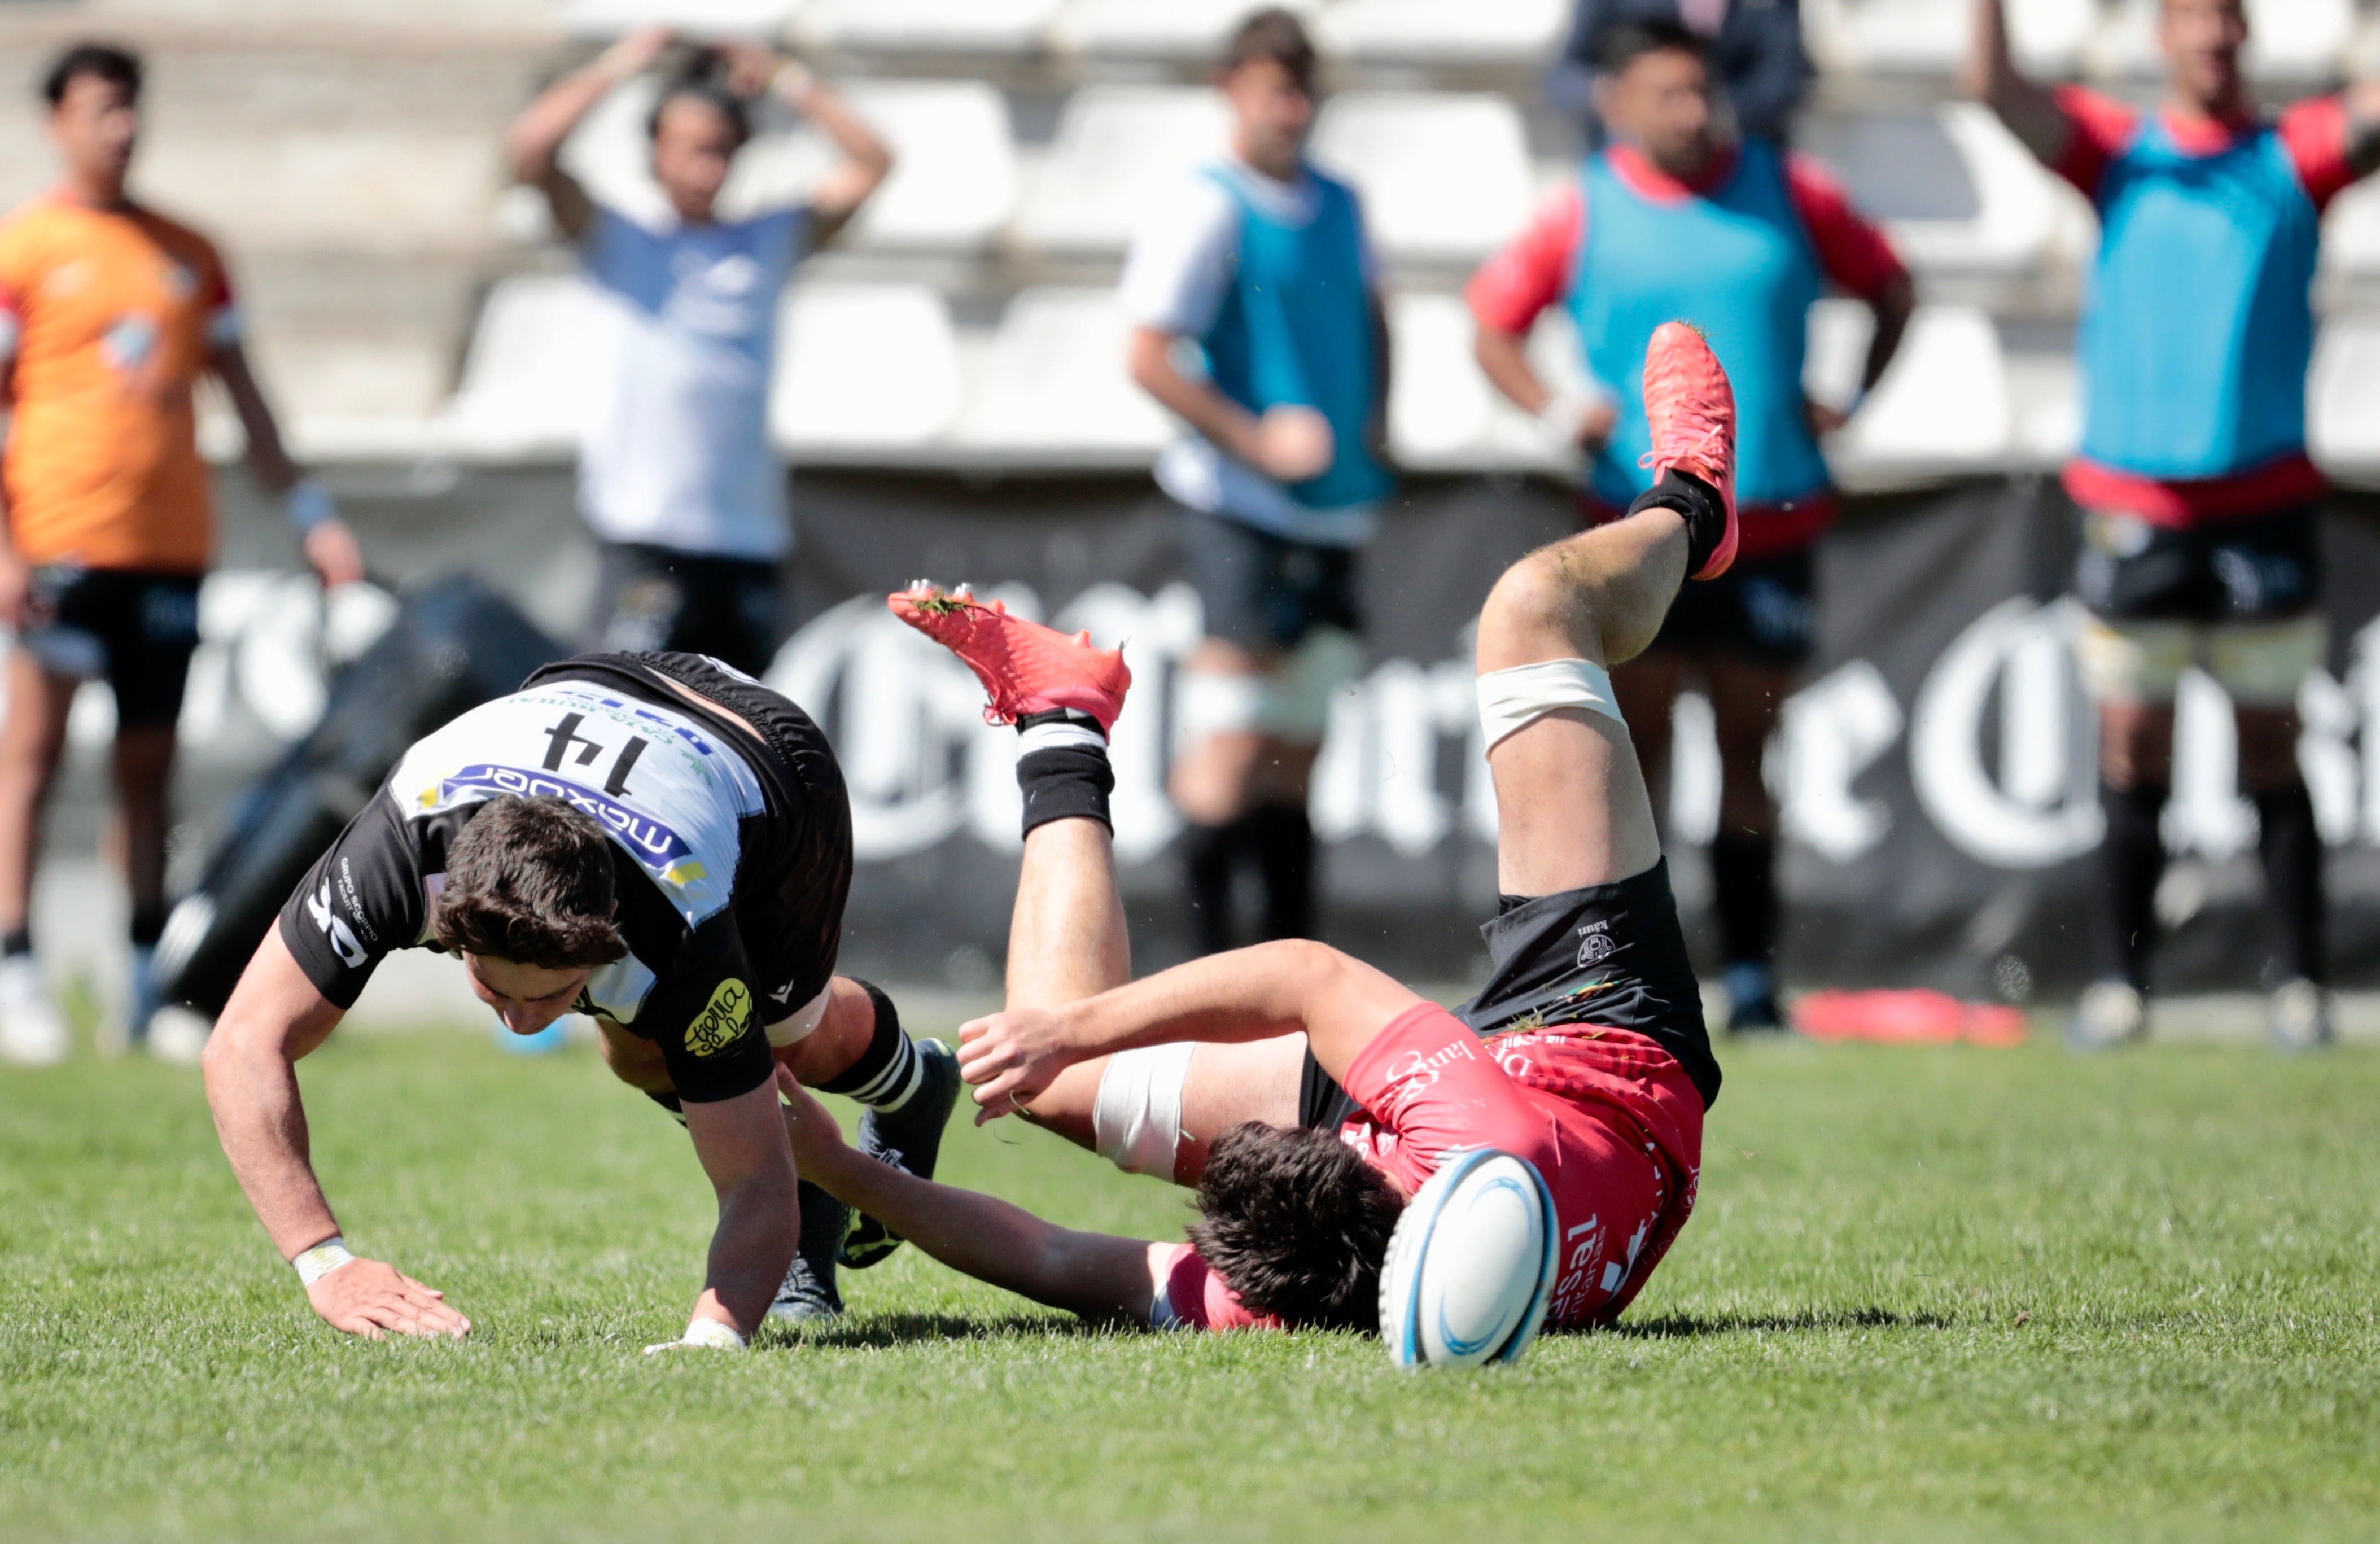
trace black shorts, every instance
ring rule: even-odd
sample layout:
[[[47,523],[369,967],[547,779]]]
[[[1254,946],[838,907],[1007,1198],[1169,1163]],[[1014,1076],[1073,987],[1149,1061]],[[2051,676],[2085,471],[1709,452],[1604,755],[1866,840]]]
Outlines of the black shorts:
[[[1474,998],[1454,1012],[1482,1036],[1520,1028],[1583,1024],[1642,1033],[1675,1057],[1709,1106],[1722,1081],[1705,1026],[1699,986],[1687,954],[1665,861],[1626,881],[1540,897],[1503,897],[1498,918],[1481,928],[1492,961],[1489,979]],[[1333,1129],[1359,1108],[1316,1063],[1308,1051],[1301,1090],[1300,1124]]]
[[[1816,614],[1815,548],[1804,546],[1788,552],[1737,561],[1718,578],[1682,585],[1652,647],[1682,652],[1714,650],[1758,663],[1795,668],[1807,662],[1815,649]]]
[[[680,553],[649,544],[602,543],[594,632],[599,650],[628,653],[668,651],[710,656],[753,676],[766,673],[782,637],[783,590],[779,566],[771,563]]]
[[[1356,635],[1362,629],[1354,586],[1356,554],[1353,549],[1292,541],[1223,517],[1184,510],[1180,527],[1190,578],[1202,602],[1205,635],[1262,654],[1292,650],[1317,626],[1330,626]]]
[[[177,721],[185,692],[189,663],[199,640],[199,575],[83,568],[69,565],[53,565],[35,569],[30,605],[38,621],[23,635],[23,645],[54,675],[86,679],[106,678],[115,696],[118,724],[132,727],[172,725]]]
[[[2111,620],[2169,620],[2209,624],[2280,621],[2313,610],[2320,601],[2320,523],[2318,507],[2309,505],[2178,530],[2155,526],[2133,517],[2086,512],[2076,573],[2076,594],[2094,614]]]
[[[740,752],[762,783],[767,818],[747,827],[735,882],[733,910],[767,1023],[783,1019],[823,991],[834,972],[855,858],[848,796],[836,758],[822,730],[793,701],[708,657],[680,651],[579,656],[542,668],[523,683],[523,688],[551,679],[590,679],[626,689],[696,718]],[[758,742],[732,722],[646,678],[644,671],[677,683],[741,718],[759,732]]]

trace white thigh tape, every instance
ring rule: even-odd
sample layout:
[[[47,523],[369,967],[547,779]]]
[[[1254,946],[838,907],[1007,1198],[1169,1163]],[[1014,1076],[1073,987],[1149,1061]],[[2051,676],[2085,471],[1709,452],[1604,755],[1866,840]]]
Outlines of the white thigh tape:
[[[1119,1052],[1109,1058],[1094,1103],[1093,1125],[1098,1152],[1123,1171],[1172,1180],[1182,1129],[1183,1091],[1195,1046],[1187,1042]]]
[[[765,1026],[765,1032],[771,1048],[781,1048],[797,1043],[815,1032],[822,1020],[832,989],[831,984],[789,1017]]]
[[[1578,709],[1598,713],[1625,724],[1612,691],[1609,671],[1603,665],[1580,658],[1564,658],[1509,668],[1478,676],[1475,685],[1485,746],[1490,750],[1504,739],[1553,711]]]
[[[1266,710],[1266,679],[1259,675],[1229,675],[1184,669],[1175,680],[1176,732],[1179,742],[1188,747],[1214,735],[1249,732],[1260,726]]]

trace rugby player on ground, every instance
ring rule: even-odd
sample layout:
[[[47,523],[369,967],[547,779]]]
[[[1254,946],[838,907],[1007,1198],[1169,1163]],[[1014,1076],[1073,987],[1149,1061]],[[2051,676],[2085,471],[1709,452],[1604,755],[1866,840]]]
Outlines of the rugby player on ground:
[[[1823,407],[1803,395],[1809,310],[1831,285],[1864,301],[1876,319],[1860,395],[1883,379],[1914,306],[1911,278],[1880,230],[1857,212],[1823,165],[1763,140],[1723,137],[1706,39],[1677,21],[1617,22],[1601,35],[1599,96],[1613,139],[1469,285],[1479,362],[1501,393],[1577,444],[1589,460],[1588,517],[1609,519],[1646,486],[1645,416],[1630,382],[1654,327],[1675,317],[1705,329],[1731,378],[1740,415],[1742,556],[1725,578],[1681,597],[1652,648],[1614,679],[1653,783],[1667,781],[1672,709],[1686,677],[1699,678],[1713,703],[1722,778],[1718,825],[1707,849],[1733,1031],[1780,1028],[1775,989],[1777,806],[1762,772],[1784,699],[1815,646],[1815,543],[1838,507],[1818,435],[1841,427],[1857,405]],[[1574,400],[1550,391],[1526,357],[1526,337],[1538,316],[1557,305],[1571,315],[1596,397]]]
[[[2145,1034],[2149,968],[2157,930],[2155,899],[2166,859],[2160,820],[2171,789],[2175,699],[2181,672],[2199,663],[2221,684],[2236,709],[2239,783],[2254,803],[2278,956],[2268,1019],[2277,1045],[2302,1049],[2330,1040],[2321,839],[2298,755],[2298,692],[2326,654],[2327,628],[2320,600],[2319,505],[2327,484],[2306,453],[2306,408],[2321,214],[2334,197],[2380,166],[2380,83],[2304,102],[2268,120],[2252,97],[2240,62],[2251,25],[2243,0],[2161,0],[2158,34],[2170,73],[2164,104],[2149,114],[2073,86],[2048,89],[2025,78],[2013,60],[1998,0],[1979,0],[1967,85],[2023,144],[2094,201],[2103,226],[2077,345],[2084,385],[2082,442],[2063,480],[2083,519],[2075,591],[2090,614],[2077,646],[2084,682],[2098,703],[2102,807],[2107,819],[2095,923],[2099,979],[2081,998],[2069,1038],[2083,1048],[2115,1046]]]
[[[1692,1210],[1705,1112],[1719,1088],[1640,768],[1610,692],[1607,669],[1650,643],[1684,577],[1716,577],[1733,558],[1733,408],[1726,377],[1698,334],[1673,324],[1654,335],[1644,376],[1657,481],[1624,517],[1532,553],[1507,571],[1488,598],[1477,629],[1478,699],[1500,816],[1500,915],[1484,929],[1494,970],[1477,998],[1451,1014],[1366,964],[1316,942],[1281,942],[1205,958],[1130,985],[1127,939],[1111,866],[1105,738],[1129,683],[1120,659],[973,602],[922,587],[892,600],[896,613],[960,653],[991,691],[991,715],[1018,724],[1026,845],[1013,923],[1007,1009],[963,1028],[962,1062],[984,1119],[1017,1112],[1132,1169],[1198,1185],[1201,1215],[1185,1245],[1068,1232],[992,1198],[911,1178],[844,1149],[833,1123],[786,1075],[780,1079],[803,1173],[957,1269],[1045,1303],[1103,1319],[1214,1329],[1259,1323],[1374,1327],[1380,1259],[1402,1207],[1451,1150],[1493,1146],[1535,1162],[1553,1189],[1562,1265],[1548,1322],[1573,1326],[1609,1320],[1634,1297]]]
[[[297,1267],[317,1313],[349,1332],[465,1333],[470,1324],[433,1291],[383,1263],[350,1255],[312,1170],[294,1063],[322,1043],[392,949],[429,946],[458,955],[473,991],[515,1035],[533,1034],[572,1011],[593,1015],[613,1073],[680,1115],[720,1201],[705,1286],[682,1344],[741,1345],[764,1317],[800,1320],[839,1313],[834,1263],[871,1264],[898,1241],[828,1198],[797,1182],[771,1079],[775,1065],[866,1105],[862,1147],[915,1173],[930,1175],[959,1080],[949,1047],[908,1039],[881,991],[833,974],[853,859],[847,795],[833,752],[808,716],[781,696],[701,655],[589,654],[541,668],[519,692],[469,711],[417,743],[292,896],[227,1003],[203,1056],[207,1091],[226,1155],[273,1241]]]

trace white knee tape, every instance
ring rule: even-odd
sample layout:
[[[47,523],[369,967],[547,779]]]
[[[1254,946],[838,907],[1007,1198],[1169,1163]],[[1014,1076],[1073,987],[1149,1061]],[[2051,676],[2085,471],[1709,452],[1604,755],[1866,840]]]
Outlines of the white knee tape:
[[[1195,1045],[1181,1043],[1119,1052],[1109,1058],[1094,1104],[1093,1124],[1097,1151],[1123,1171],[1172,1181],[1182,1129],[1183,1091]]]
[[[821,1022],[832,991],[831,984],[788,1018],[765,1026],[766,1036],[772,1048],[782,1048],[795,1044],[806,1039],[817,1029]]]
[[[1188,747],[1215,735],[1252,732],[1259,727],[1265,715],[1268,682],[1264,676],[1185,670],[1176,678],[1176,734],[1180,743]]]
[[[1580,658],[1564,658],[1509,668],[1480,675],[1475,682],[1485,748],[1491,749],[1504,739],[1553,711],[1578,709],[1598,713],[1624,724],[1624,721],[1612,692],[1609,671],[1603,665]]]
[[[1335,627],[1317,626],[1283,659],[1268,681],[1258,728],[1278,739],[1296,745],[1319,745],[1329,730],[1332,701],[1340,689],[1362,675],[1363,647],[1355,636]]]

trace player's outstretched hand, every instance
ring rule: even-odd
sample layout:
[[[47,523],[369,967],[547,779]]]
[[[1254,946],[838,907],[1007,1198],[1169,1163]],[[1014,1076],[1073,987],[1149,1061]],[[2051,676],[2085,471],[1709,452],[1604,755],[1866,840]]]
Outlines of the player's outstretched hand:
[[[1059,1016],[1048,1009],[1026,1008],[1002,1011],[961,1026],[958,1055],[963,1078],[973,1087],[978,1125],[1002,1115],[1023,1112],[1032,1098],[1046,1088],[1076,1057],[1062,1037]]]
[[[782,1063],[775,1069],[776,1084],[784,1101],[783,1111],[798,1173],[812,1178],[832,1163],[833,1153],[846,1146],[840,1125]]]
[[[360,547],[350,528],[335,517],[322,521],[307,533],[302,542],[303,552],[325,590],[358,581],[365,577],[365,567]]]
[[[1320,412],[1306,407],[1284,404],[1269,407],[1257,420],[1251,461],[1264,473],[1281,482],[1302,482],[1320,476],[1330,468],[1335,454],[1334,435],[1329,421]]]
[[[384,1262],[358,1258],[321,1277],[308,1290],[309,1300],[320,1317],[339,1331],[377,1339],[390,1332],[412,1335],[443,1335],[459,1339],[472,1328],[469,1319],[443,1301],[443,1293],[409,1278]]]

